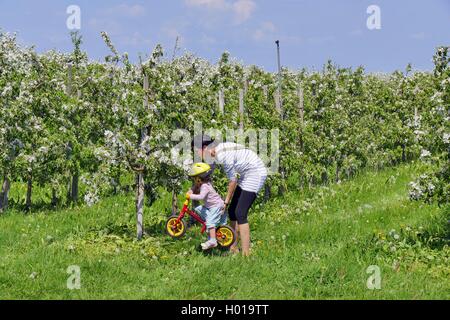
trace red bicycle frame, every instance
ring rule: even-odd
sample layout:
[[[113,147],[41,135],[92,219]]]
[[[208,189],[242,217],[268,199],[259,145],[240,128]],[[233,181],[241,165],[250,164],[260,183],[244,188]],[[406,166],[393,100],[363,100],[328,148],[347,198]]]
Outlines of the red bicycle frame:
[[[177,225],[186,215],[186,214],[192,217],[198,222],[202,225],[201,234],[205,233],[206,229],[207,228],[204,220],[194,211],[189,209],[190,199],[186,199],[186,200],[183,205],[183,207],[177,220]]]

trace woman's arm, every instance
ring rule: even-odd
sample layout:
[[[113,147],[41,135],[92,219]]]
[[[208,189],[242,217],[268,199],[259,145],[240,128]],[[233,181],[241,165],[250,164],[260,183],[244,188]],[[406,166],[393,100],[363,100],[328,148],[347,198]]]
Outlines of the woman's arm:
[[[228,206],[231,201],[233,195],[237,186],[237,182],[236,180],[232,180],[229,182],[227,195],[225,199],[225,206]]]

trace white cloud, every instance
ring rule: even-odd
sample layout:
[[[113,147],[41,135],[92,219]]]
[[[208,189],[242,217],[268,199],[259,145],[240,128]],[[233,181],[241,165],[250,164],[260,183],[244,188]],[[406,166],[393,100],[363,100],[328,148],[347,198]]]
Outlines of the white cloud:
[[[292,35],[282,34],[277,28],[271,21],[266,21],[259,26],[251,35],[252,39],[256,42],[273,42],[278,39],[282,44],[296,45],[300,44],[304,42],[302,38],[298,35]]]
[[[260,41],[265,39],[266,37],[271,36],[272,36],[276,29],[275,25],[272,22],[268,21],[261,24],[259,28],[253,33],[253,39],[256,41]]]
[[[146,9],[141,5],[137,5],[139,4],[133,5],[122,4],[108,9],[106,13],[109,15],[119,15],[129,17],[140,17],[145,16],[146,13]]]
[[[205,8],[209,10],[219,11],[221,12],[232,13],[235,24],[240,24],[250,19],[257,6],[255,0],[235,0],[231,1],[223,0],[185,0],[185,4],[190,7],[194,7]]]
[[[248,20],[256,9],[256,3],[252,0],[239,0],[233,3],[233,9],[235,16],[235,22],[239,24]]]
[[[162,32],[165,33],[163,34],[175,42],[178,37],[178,46],[185,46],[186,39],[185,38],[177,28],[178,27],[172,26],[166,26],[162,28]]]
[[[185,2],[188,6],[197,7],[206,7],[210,9],[215,9],[224,10],[229,8],[229,3],[224,0],[185,0]]]
[[[147,46],[151,45],[151,41],[149,37],[144,36],[140,33],[136,31],[132,35],[122,36],[118,38],[118,42],[120,45],[127,46],[136,46],[147,45]]]

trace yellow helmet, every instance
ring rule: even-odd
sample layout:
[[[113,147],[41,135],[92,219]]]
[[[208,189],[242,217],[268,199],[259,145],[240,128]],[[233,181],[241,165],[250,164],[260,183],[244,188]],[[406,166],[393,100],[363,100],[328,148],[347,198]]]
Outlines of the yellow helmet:
[[[189,174],[190,177],[204,177],[208,176],[211,172],[211,166],[206,163],[194,163]]]

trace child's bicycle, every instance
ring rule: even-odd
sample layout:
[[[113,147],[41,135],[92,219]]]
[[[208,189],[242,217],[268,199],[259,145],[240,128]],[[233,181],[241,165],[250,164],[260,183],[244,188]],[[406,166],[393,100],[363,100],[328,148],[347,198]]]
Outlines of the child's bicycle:
[[[190,216],[202,225],[201,233],[204,234],[207,228],[204,220],[194,211],[189,208],[190,201],[189,197],[187,197],[179,216],[172,216],[167,220],[166,225],[166,232],[173,238],[177,239],[182,237],[186,233],[187,227],[186,223],[183,219],[186,215]],[[236,241],[236,234],[234,229],[227,225],[223,225],[216,228],[216,235],[217,241],[220,246],[224,248],[228,248],[232,246]]]

